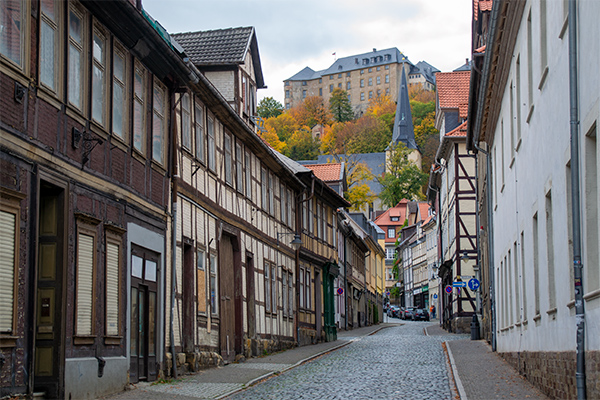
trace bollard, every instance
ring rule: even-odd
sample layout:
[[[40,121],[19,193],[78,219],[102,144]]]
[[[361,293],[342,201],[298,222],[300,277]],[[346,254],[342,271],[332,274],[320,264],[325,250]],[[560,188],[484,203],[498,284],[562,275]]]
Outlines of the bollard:
[[[471,324],[471,340],[480,340],[480,326],[476,314],[473,314],[473,318]]]

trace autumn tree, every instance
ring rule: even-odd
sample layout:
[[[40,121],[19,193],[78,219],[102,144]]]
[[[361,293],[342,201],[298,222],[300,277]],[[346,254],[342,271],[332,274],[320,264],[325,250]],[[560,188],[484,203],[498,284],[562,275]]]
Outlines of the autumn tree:
[[[424,89],[422,85],[411,85],[408,90],[409,98],[411,100],[415,100],[424,103],[435,102],[436,96],[436,92]]]
[[[286,148],[286,143],[280,140],[278,136],[276,131],[271,127],[267,127],[259,133],[260,135],[272,148],[281,153],[284,153]]]
[[[354,115],[350,101],[348,98],[348,93],[340,88],[337,88],[332,91],[329,101],[329,109],[332,115],[334,120],[338,122],[345,122],[350,121],[354,119]]]
[[[272,97],[265,97],[259,101],[257,108],[257,113],[261,118],[266,119],[276,117],[283,113],[283,107],[281,103]]]
[[[311,129],[305,126],[293,133],[287,142],[287,146],[284,155],[296,161],[301,160],[315,160],[319,154],[319,140],[312,137]]]
[[[351,171],[350,169],[348,176],[348,189],[344,195],[344,196],[352,205],[350,208],[351,211],[362,211],[375,201],[377,197],[377,195],[373,193],[367,182],[372,181],[374,177],[369,167],[363,162],[359,162],[354,165],[350,164]]]
[[[386,164],[386,171],[383,176],[377,179],[383,188],[379,196],[384,205],[391,207],[395,206],[399,201],[405,198],[412,200],[422,199],[424,196],[421,190],[428,178],[428,174],[421,171],[409,158],[411,151],[402,143],[398,143],[389,150],[389,155]]]
[[[384,122],[389,128],[392,133],[395,118],[396,108],[396,103],[392,101],[390,96],[384,95],[380,95],[370,99],[368,108],[366,113],[374,116],[378,118]]]
[[[286,142],[292,135],[295,132],[300,129],[300,124],[288,113],[284,113],[276,117],[268,118],[265,122],[265,127],[268,129],[273,129],[276,133],[280,141]]]
[[[324,126],[330,124],[332,119],[329,109],[325,104],[322,97],[318,96],[309,96],[299,105],[288,110],[289,115],[296,120],[297,123],[301,126],[305,125],[311,128],[318,124],[320,124]]]
[[[354,131],[352,138],[349,143],[348,149],[352,154],[384,152],[392,138],[392,132],[388,125],[381,119],[369,114],[367,114],[354,122],[348,123]]]

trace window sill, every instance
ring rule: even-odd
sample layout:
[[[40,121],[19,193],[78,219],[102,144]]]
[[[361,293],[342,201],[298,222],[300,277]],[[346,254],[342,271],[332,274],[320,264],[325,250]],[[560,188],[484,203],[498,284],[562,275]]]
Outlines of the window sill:
[[[146,160],[145,156],[138,150],[139,149],[133,148],[132,155],[134,159],[135,159],[144,165],[145,165],[146,161]]]
[[[122,336],[105,336],[104,339],[104,344],[107,345],[121,345],[121,342],[123,338]]]
[[[0,348],[9,348],[16,347],[16,342],[19,338],[18,336],[2,335],[0,335]]]
[[[594,300],[600,298],[600,289],[598,289],[584,295],[583,298],[585,301],[589,301]]]
[[[77,335],[79,336],[74,336],[73,340],[73,344],[76,345],[93,345],[95,341],[96,337],[95,335]]]
[[[538,88],[540,91],[542,90],[547,79],[549,68],[546,66],[543,71],[542,74]]]
[[[106,128],[102,126],[97,122],[93,120],[90,120],[90,130],[97,135],[101,137],[102,137],[102,139],[106,141],[109,139],[110,135]]]
[[[56,94],[52,92],[48,89],[41,85],[38,88],[37,97],[42,100],[46,102],[55,108],[59,111],[62,109],[62,103],[61,101]]]
[[[66,112],[66,115],[72,118],[76,121],[82,126],[82,130],[84,130],[87,125],[87,121],[83,116],[83,111],[80,110],[69,104],[67,104],[65,114]]]
[[[152,160],[151,165],[152,169],[162,174],[166,174],[166,168],[162,165],[156,161]]]
[[[528,123],[529,125],[533,113],[534,111],[534,105],[532,104],[529,109],[528,115],[527,115],[526,119],[526,123]]]
[[[110,135],[111,140],[110,141],[111,147],[115,147],[118,148],[123,151],[126,152],[128,151],[128,144],[127,144],[125,139],[113,133],[114,134]]]

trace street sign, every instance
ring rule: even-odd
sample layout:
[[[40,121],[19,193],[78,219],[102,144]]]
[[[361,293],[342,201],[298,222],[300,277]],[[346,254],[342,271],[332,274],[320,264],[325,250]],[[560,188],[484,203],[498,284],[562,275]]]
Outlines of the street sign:
[[[344,289],[340,287],[340,288],[337,289],[337,294],[339,295],[343,295]]]
[[[467,282],[459,281],[455,281],[452,286],[455,287],[459,288],[461,287],[465,287],[467,286]]]
[[[452,291],[452,286],[448,285],[445,288],[446,293],[450,294]]]
[[[391,293],[390,292],[389,290],[385,292],[386,297],[389,297]]]
[[[435,299],[439,298],[438,297],[437,293],[433,295],[433,298]]]
[[[468,287],[473,291],[474,291],[478,290],[480,286],[480,281],[475,278],[468,280]]]

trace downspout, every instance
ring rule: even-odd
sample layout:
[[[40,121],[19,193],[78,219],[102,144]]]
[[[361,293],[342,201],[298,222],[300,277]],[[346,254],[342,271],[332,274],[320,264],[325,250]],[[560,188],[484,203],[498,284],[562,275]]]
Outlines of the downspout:
[[[579,126],[578,115],[579,111],[578,98],[578,69],[577,28],[577,13],[578,9],[576,0],[570,0],[568,20],[569,26],[569,78],[570,100],[570,125],[571,147],[571,173],[572,185],[571,185],[573,228],[573,258],[575,294],[576,328],[576,378],[577,398],[581,400],[586,398],[585,349],[585,310],[583,301],[582,262],[581,251],[580,180],[579,139]]]

